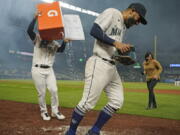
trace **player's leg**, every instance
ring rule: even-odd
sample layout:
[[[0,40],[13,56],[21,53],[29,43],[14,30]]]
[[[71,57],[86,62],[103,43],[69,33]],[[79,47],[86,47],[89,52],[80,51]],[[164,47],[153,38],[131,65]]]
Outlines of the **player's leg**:
[[[101,129],[107,121],[111,118],[114,113],[115,112],[120,108],[122,107],[124,99],[123,92],[123,88],[121,80],[118,73],[116,69],[114,71],[114,76],[112,77],[110,82],[105,89],[106,94],[109,100],[107,104],[101,111],[97,120],[89,132],[90,132],[94,133],[99,134]]]
[[[72,115],[72,119],[70,125],[70,127],[66,135],[75,135],[76,131],[77,128],[80,122],[83,118],[86,112],[92,109],[96,104],[100,96],[103,89],[106,85],[108,81],[108,73],[106,73],[108,67],[103,63],[101,59],[97,58],[94,56],[93,56],[87,61],[85,71],[85,82],[83,96],[81,100],[74,110],[73,114]]]
[[[54,73],[53,69],[50,69],[50,71],[47,77],[46,81],[47,87],[51,95],[51,108],[52,114],[51,112],[52,117],[58,117],[56,118],[60,120],[65,119],[65,116],[61,113],[59,112],[58,108],[59,104],[58,91],[56,78]]]
[[[39,69],[32,69],[32,78],[33,80],[38,93],[38,98],[41,114],[41,115],[44,121],[45,120],[50,120],[50,118],[47,111],[46,100],[45,101],[46,91],[46,76],[39,73],[39,71],[38,71]]]
[[[112,70],[112,65],[109,65],[109,63],[103,61],[102,59],[95,56],[93,56],[92,60],[87,64],[85,72],[85,82],[83,94],[82,98],[78,105],[78,106],[82,111],[86,112],[92,109],[96,104],[102,92],[102,91],[106,86],[109,82],[112,75],[113,69]]]

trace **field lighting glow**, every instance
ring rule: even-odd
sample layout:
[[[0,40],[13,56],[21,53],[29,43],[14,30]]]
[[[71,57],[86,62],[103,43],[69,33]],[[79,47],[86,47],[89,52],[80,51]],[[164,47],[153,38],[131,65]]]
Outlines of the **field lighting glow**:
[[[60,1],[60,3],[61,7],[69,9],[75,11],[90,15],[94,16],[98,16],[99,14],[99,13],[89,10],[74,6],[75,5],[71,5],[67,3]],[[56,0],[41,0],[44,2],[51,3],[55,1]]]
[[[180,64],[170,64],[170,67],[176,67],[180,68]]]
[[[54,2],[54,0],[42,0],[43,2],[50,3]]]

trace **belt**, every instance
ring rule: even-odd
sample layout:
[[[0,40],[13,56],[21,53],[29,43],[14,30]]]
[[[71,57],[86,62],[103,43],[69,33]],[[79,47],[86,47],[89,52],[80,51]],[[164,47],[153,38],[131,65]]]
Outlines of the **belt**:
[[[105,61],[106,61],[113,65],[115,65],[115,62],[114,61],[103,58],[101,59]]]
[[[108,62],[113,65],[117,64],[113,61],[105,58],[103,58],[97,54],[95,53],[93,54],[96,56],[97,56],[103,60]]]
[[[40,65],[36,64],[35,67],[46,68],[50,68],[50,66],[41,64]]]

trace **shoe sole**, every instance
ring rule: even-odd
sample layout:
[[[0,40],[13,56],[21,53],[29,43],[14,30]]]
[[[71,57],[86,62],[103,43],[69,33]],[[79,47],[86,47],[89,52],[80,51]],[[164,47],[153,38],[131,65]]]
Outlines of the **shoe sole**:
[[[52,119],[45,119],[41,118],[45,121],[50,121]]]
[[[52,119],[51,118],[47,119],[45,119],[41,116],[44,121],[48,121]]]
[[[61,118],[59,119],[56,115],[52,114],[50,115],[54,118],[57,118],[59,120],[63,120],[67,117]]]
[[[47,121],[51,120],[51,117],[49,115],[49,119],[44,119],[42,115],[41,114],[41,118],[45,121]]]

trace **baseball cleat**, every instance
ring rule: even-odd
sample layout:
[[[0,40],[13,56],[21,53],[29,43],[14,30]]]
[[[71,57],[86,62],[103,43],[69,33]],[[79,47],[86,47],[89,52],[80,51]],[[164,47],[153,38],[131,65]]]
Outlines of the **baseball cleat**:
[[[87,135],[100,135],[100,133],[95,133],[90,130],[89,129],[88,133],[84,134]]]
[[[65,118],[65,116],[59,112],[55,113],[52,112],[51,116],[54,117],[55,117],[59,120],[64,120]]]
[[[43,112],[42,114],[41,112],[41,116],[43,120],[48,121],[52,118],[48,115],[48,113],[47,112]]]

